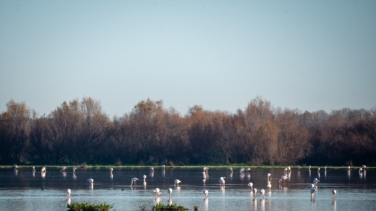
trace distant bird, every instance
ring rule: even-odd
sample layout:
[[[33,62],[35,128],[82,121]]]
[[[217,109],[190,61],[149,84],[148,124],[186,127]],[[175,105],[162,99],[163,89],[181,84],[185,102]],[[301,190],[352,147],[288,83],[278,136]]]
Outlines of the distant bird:
[[[311,195],[311,198],[314,198],[316,190],[315,185],[316,184],[312,184],[311,187],[310,191]]]
[[[136,185],[136,181],[139,180],[138,178],[134,177],[131,179],[131,183],[130,186],[134,185],[132,184]]]
[[[41,173],[45,173],[46,172],[46,168],[44,166],[41,170]]]
[[[364,172],[363,168],[359,168],[359,173],[363,173]]]
[[[113,168],[110,168],[110,173],[114,172],[113,171]]]
[[[244,168],[241,168],[239,171],[240,174],[244,173]]]
[[[288,174],[292,173],[291,172],[291,167],[289,165],[287,168]]]
[[[14,170],[18,170],[18,167],[15,163],[13,167],[14,167]]]
[[[254,188],[253,189],[254,198],[256,198],[257,190],[258,189]]]
[[[229,169],[231,175],[233,172],[233,168],[231,167]]]
[[[246,170],[244,171],[250,172],[252,170],[250,168],[246,168]]]
[[[66,167],[63,167],[61,170],[61,172],[65,172],[66,171]]]
[[[204,172],[202,172],[203,179],[206,179],[206,173]]]
[[[267,173],[267,181],[270,182],[271,182],[271,178],[272,180],[271,175],[270,173],[269,173]]]
[[[174,181],[174,185],[177,186],[182,182],[178,179],[175,179]]]
[[[325,166],[324,169],[325,172],[327,170],[327,166]]]
[[[283,183],[281,182],[285,183],[285,180],[289,179],[288,178],[286,174],[285,174],[283,175],[282,175],[279,181],[279,184]]]
[[[32,172],[36,172],[35,166],[32,167]]]
[[[165,171],[165,165],[163,165],[161,166],[163,171]]]
[[[150,167],[150,172],[154,172],[154,168],[152,167]]]
[[[209,194],[208,190],[203,190],[203,193],[206,199],[208,196],[208,192]]]
[[[262,188],[260,192],[261,194],[263,200],[264,198],[265,190],[263,189]]]
[[[313,183],[315,189],[317,189],[318,184],[320,181],[316,178],[314,178]]]
[[[73,173],[75,173],[77,168],[75,166],[73,169]]]
[[[225,184],[225,179],[224,181],[225,177],[220,177],[220,179],[218,181],[220,185],[220,186],[224,186]]]
[[[156,197],[160,195],[162,195],[162,193],[161,193],[159,188],[155,188],[153,192],[156,194]]]
[[[68,189],[66,190],[67,194],[67,198],[70,198],[71,190],[72,189]]]
[[[145,175],[143,175],[144,184],[146,184],[146,180],[147,176]]]
[[[362,165],[363,170],[365,171],[366,169],[366,165]]]
[[[168,192],[169,198],[171,198],[172,190],[173,192],[172,188],[168,188],[167,190]]]
[[[297,168],[299,171],[301,167],[299,166],[301,165],[297,165]]]
[[[288,173],[288,169],[286,168],[284,168],[284,174],[287,175]]]
[[[308,166],[308,170],[311,171],[311,166]]]
[[[317,168],[318,173],[320,173],[320,168],[318,166],[318,170]]]
[[[253,183],[251,182],[249,182],[248,185],[249,188],[253,188]]]
[[[350,165],[349,167],[348,165],[347,170],[350,171],[351,169]]]
[[[334,188],[332,191],[332,198],[335,199],[336,197],[336,190]]]
[[[90,178],[86,181],[89,182],[90,185],[93,185],[94,181],[94,179]]]

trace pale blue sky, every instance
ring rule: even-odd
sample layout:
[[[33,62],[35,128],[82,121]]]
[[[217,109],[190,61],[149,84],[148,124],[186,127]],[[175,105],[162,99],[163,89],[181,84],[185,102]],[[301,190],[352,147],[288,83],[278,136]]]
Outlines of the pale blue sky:
[[[39,115],[48,114],[64,102],[83,97],[91,97],[101,102],[103,111],[111,117],[128,113],[141,99],[163,100],[165,108],[173,107],[184,116],[193,105],[201,105],[204,109],[225,111],[233,113],[238,109],[244,109],[251,100],[259,96],[269,101],[276,107],[313,111],[339,109],[347,107],[354,109],[370,109],[376,106],[376,1],[184,1],[0,1],[0,112],[6,111],[6,102],[12,99],[26,104],[37,111]]]

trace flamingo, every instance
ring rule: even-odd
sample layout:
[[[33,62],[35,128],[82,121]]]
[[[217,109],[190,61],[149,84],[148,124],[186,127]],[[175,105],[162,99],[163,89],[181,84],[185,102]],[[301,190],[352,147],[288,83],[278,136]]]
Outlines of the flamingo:
[[[285,174],[283,175],[282,175],[279,181],[279,184],[283,183],[281,182],[285,183],[285,180],[289,179],[288,178],[286,174]]]
[[[157,195],[156,196],[157,198],[160,194],[161,195],[163,194],[161,193],[159,188],[155,188],[153,192]]]
[[[271,182],[271,174],[269,173],[267,173],[267,181],[270,182]]]
[[[262,188],[260,192],[261,192],[262,199],[264,199],[265,190],[263,189]]]
[[[347,166],[347,170],[350,171],[351,169],[351,167],[349,166]]]
[[[75,166],[73,169],[73,173],[75,173],[77,168]]]
[[[145,175],[143,175],[144,183],[145,186],[146,184],[146,180],[147,176]]]
[[[18,167],[15,163],[13,167],[14,167],[14,170],[18,170]]]
[[[169,198],[171,198],[172,190],[173,192],[172,188],[168,188],[168,192]]]
[[[61,172],[65,172],[66,171],[66,167],[63,167],[61,170]]]
[[[231,175],[233,172],[233,168],[231,167],[229,169]]]
[[[364,172],[363,168],[359,168],[359,172],[360,174]]]
[[[257,190],[258,189],[254,188],[253,189],[254,198],[256,198]]]
[[[250,182],[248,183],[248,187],[252,189],[253,188],[253,184],[254,183]]]
[[[163,171],[165,171],[165,165],[163,165],[161,166]]]
[[[313,199],[315,195],[316,190],[315,185],[316,184],[311,184],[311,188],[310,191],[312,200]]]
[[[269,190],[272,186],[270,181],[268,181],[267,184],[267,188],[269,188]]]
[[[182,182],[178,179],[175,179],[174,181],[174,185],[177,186]]]
[[[67,198],[70,198],[71,190],[72,189],[68,189],[66,190],[67,194]]]
[[[139,180],[138,178],[134,177],[131,179],[131,183],[130,186],[134,185],[132,184],[136,185],[136,181]]]
[[[36,172],[35,166],[32,167],[32,172]]]
[[[225,179],[224,181],[225,177],[220,177],[220,179],[218,181],[220,185],[220,186],[224,186],[225,184]]]
[[[203,193],[206,199],[208,196],[208,192],[209,194],[208,190],[203,190]]]
[[[154,168],[152,167],[150,167],[150,172],[154,172]]]
[[[335,201],[336,195],[336,190],[334,188],[332,191],[332,197]]]
[[[316,178],[314,178],[313,183],[315,189],[317,189],[318,182],[321,182]]]
[[[252,170],[250,168],[246,168],[246,171],[249,172]]]
[[[364,170],[365,172],[366,168],[366,165],[362,165],[362,167]]]
[[[289,165],[287,168],[288,170],[289,175],[291,172],[291,167]]]
[[[327,166],[325,166],[324,169],[325,172],[327,170]]]
[[[206,179],[206,173],[204,172],[202,172],[203,179]]]
[[[112,175],[113,169],[113,168],[110,168],[110,172]]]
[[[46,172],[46,168],[44,166],[41,170],[41,173],[45,173]]]
[[[309,165],[308,170],[311,171],[311,166],[310,167]]]
[[[93,185],[94,181],[92,178],[90,178],[86,181],[89,182],[90,185]]]

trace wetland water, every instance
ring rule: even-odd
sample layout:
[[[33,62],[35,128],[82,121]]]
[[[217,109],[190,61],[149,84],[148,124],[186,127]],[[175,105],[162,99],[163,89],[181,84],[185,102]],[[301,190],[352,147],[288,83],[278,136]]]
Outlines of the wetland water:
[[[349,172],[345,169],[334,169],[328,168],[325,172],[322,167],[319,175],[316,169],[309,170],[293,168],[290,177],[283,186],[279,186],[279,179],[283,173],[283,169],[251,169],[250,173],[239,174],[239,168],[234,168],[233,175],[225,168],[210,168],[207,179],[203,182],[202,175],[202,168],[189,169],[173,168],[168,168],[164,171],[158,167],[152,174],[147,167],[131,169],[127,168],[114,168],[112,176],[108,168],[94,169],[78,169],[74,175],[71,168],[63,173],[58,169],[48,169],[43,178],[39,167],[33,175],[31,168],[21,168],[16,171],[12,169],[0,169],[0,210],[67,210],[66,205],[67,201],[66,192],[67,187],[71,189],[71,202],[107,203],[115,205],[111,211],[138,211],[141,203],[146,205],[146,210],[151,210],[152,205],[159,201],[164,204],[169,204],[167,189],[173,188],[172,203],[184,206],[192,210],[194,206],[198,206],[198,210],[212,211],[284,210],[334,210],[345,211],[376,210],[376,169],[368,169],[364,174],[359,174],[357,169],[353,169]],[[320,181],[315,200],[311,201],[310,186],[316,176]],[[250,181],[258,191],[255,199],[247,185]],[[269,192],[267,187],[267,173],[272,173],[272,186]],[[153,192],[154,188],[160,188],[163,194],[160,198],[156,198]],[[220,177],[225,177],[226,183],[224,188],[220,187],[218,181]],[[130,185],[132,176],[140,179],[132,189]],[[94,179],[94,187],[90,187],[87,181],[88,177]],[[266,189],[265,199],[261,200],[260,189]],[[332,200],[331,189],[337,189],[336,199]],[[183,182],[178,187],[174,186],[174,179],[179,179]],[[206,200],[202,192],[205,188],[210,192]],[[147,176],[145,185],[142,179],[143,175]]]

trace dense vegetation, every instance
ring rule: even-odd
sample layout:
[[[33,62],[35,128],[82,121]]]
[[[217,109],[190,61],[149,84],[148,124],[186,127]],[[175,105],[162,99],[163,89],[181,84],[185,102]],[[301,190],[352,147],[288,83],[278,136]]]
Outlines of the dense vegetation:
[[[49,114],[39,117],[23,103],[17,103],[12,100],[7,103],[7,111],[0,114],[0,164],[7,164],[80,164],[85,162],[89,164],[174,164],[178,165],[191,164],[205,164],[246,163],[256,165],[264,164],[271,165],[281,164],[340,165],[376,165],[376,109],[368,110],[358,110],[344,109],[333,111],[329,114],[324,111],[313,112],[273,108],[270,103],[258,97],[250,102],[244,110],[239,110],[233,114],[217,111],[208,111],[197,105],[190,108],[187,115],[182,116],[172,108],[164,109],[162,101],[153,101],[149,99],[139,102],[132,111],[119,118],[110,119],[101,109],[100,103],[90,98],[65,102]]]

